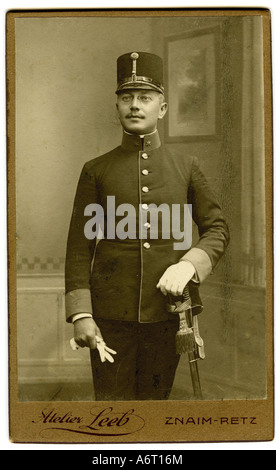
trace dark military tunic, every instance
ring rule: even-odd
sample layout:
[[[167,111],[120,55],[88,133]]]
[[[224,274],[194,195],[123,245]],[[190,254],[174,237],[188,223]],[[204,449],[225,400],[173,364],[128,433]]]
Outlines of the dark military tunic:
[[[68,237],[66,263],[66,313],[67,321],[71,321],[72,315],[85,312],[93,313],[95,318],[151,323],[167,320],[171,314],[166,312],[166,298],[156,286],[157,282],[168,267],[182,259],[192,262],[195,267],[199,283],[203,281],[212,271],[223,254],[228,243],[228,229],[218,203],[199,167],[197,159],[182,152],[172,152],[160,144],[158,132],[144,137],[123,133],[122,145],[105,154],[86,163],[82,169],[76,193]],[[162,240],[161,226],[157,238],[150,235],[150,222],[144,239],[139,239],[139,220],[143,211],[152,203],[158,205],[180,204],[180,214],[183,213],[183,204],[192,204],[192,217],[198,228],[199,236],[193,247],[180,251],[174,249],[175,239],[170,227]],[[116,236],[112,240],[107,232],[107,196],[115,196],[115,210],[122,204],[130,204],[135,208],[136,220],[130,227],[129,238],[123,240]],[[84,226],[90,218],[84,215],[85,207],[93,203],[100,204],[104,210],[105,218],[103,238],[97,243],[95,239],[89,240],[84,234]],[[193,304],[197,306],[198,300],[196,293],[191,292]],[[116,215],[115,225],[126,215]],[[183,229],[183,215],[179,225]]]

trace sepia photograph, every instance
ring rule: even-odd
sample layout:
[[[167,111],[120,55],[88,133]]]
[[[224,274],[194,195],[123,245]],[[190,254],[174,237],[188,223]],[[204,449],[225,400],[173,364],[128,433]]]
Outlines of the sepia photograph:
[[[272,156],[270,13],[267,9],[172,10],[11,11],[7,13],[8,215],[9,243],[9,325],[14,333],[10,339],[10,438],[16,442],[172,442],[269,440],[273,438],[273,345]]]

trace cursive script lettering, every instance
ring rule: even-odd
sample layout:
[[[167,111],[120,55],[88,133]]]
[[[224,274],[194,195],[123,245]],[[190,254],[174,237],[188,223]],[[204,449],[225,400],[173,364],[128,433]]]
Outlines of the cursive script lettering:
[[[108,407],[96,412],[90,412],[90,419],[83,416],[74,416],[72,412],[61,413],[54,409],[43,409],[40,416],[37,420],[32,422],[36,424],[43,424],[43,429],[39,432],[43,432],[55,429],[55,430],[64,431],[81,434],[103,436],[119,436],[132,434],[140,430],[144,427],[145,423],[144,419],[136,414],[134,409],[130,409],[126,411],[118,412],[113,410],[113,407]],[[91,414],[93,418],[91,421]]]
[[[120,427],[125,425],[130,422],[130,418],[134,413],[134,409],[131,409],[124,413],[122,413],[120,417],[112,417],[111,418],[113,409],[112,407],[108,407],[100,412],[91,423],[87,427],[92,430],[98,430],[105,426],[110,427],[115,426]]]
[[[67,423],[74,424],[72,423],[78,424],[82,422],[83,418],[78,416],[73,416],[72,412],[71,411],[67,412],[64,414],[60,414],[54,409],[52,409],[48,411],[44,409],[41,411],[42,417],[41,415],[38,421],[42,421],[44,423]],[[35,423],[35,421],[32,422]]]

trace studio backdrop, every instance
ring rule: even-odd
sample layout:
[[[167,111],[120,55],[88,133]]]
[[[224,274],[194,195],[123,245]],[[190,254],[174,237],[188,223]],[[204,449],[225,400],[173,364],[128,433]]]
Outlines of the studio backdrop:
[[[129,51],[141,50],[158,54],[164,59],[166,96],[168,112],[159,129],[162,138],[170,148],[197,157],[220,202],[230,229],[231,241],[227,251],[214,273],[200,288],[205,309],[200,316],[200,331],[205,343],[206,359],[199,364],[206,399],[225,399],[264,398],[266,394],[265,282],[266,257],[265,246],[265,171],[264,130],[263,35],[261,16],[237,16],[179,17],[175,16],[115,17],[72,16],[15,18],[16,101],[16,183],[18,396],[21,401],[46,400],[94,400],[88,349],[72,351],[68,342],[73,333],[72,326],[65,323],[64,300],[64,264],[67,236],[76,187],[83,164],[120,144],[122,133],[116,110],[116,58]],[[183,356],[175,380],[171,400],[192,399],[187,360]]]

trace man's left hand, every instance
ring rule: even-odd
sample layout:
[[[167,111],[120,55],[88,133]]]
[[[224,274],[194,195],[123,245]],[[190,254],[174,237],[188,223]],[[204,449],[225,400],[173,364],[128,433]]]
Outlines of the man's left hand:
[[[156,287],[159,288],[164,295],[171,294],[175,296],[182,295],[185,287],[195,274],[195,269],[192,263],[188,261],[180,261],[180,262],[170,266],[164,273],[160,279]]]

